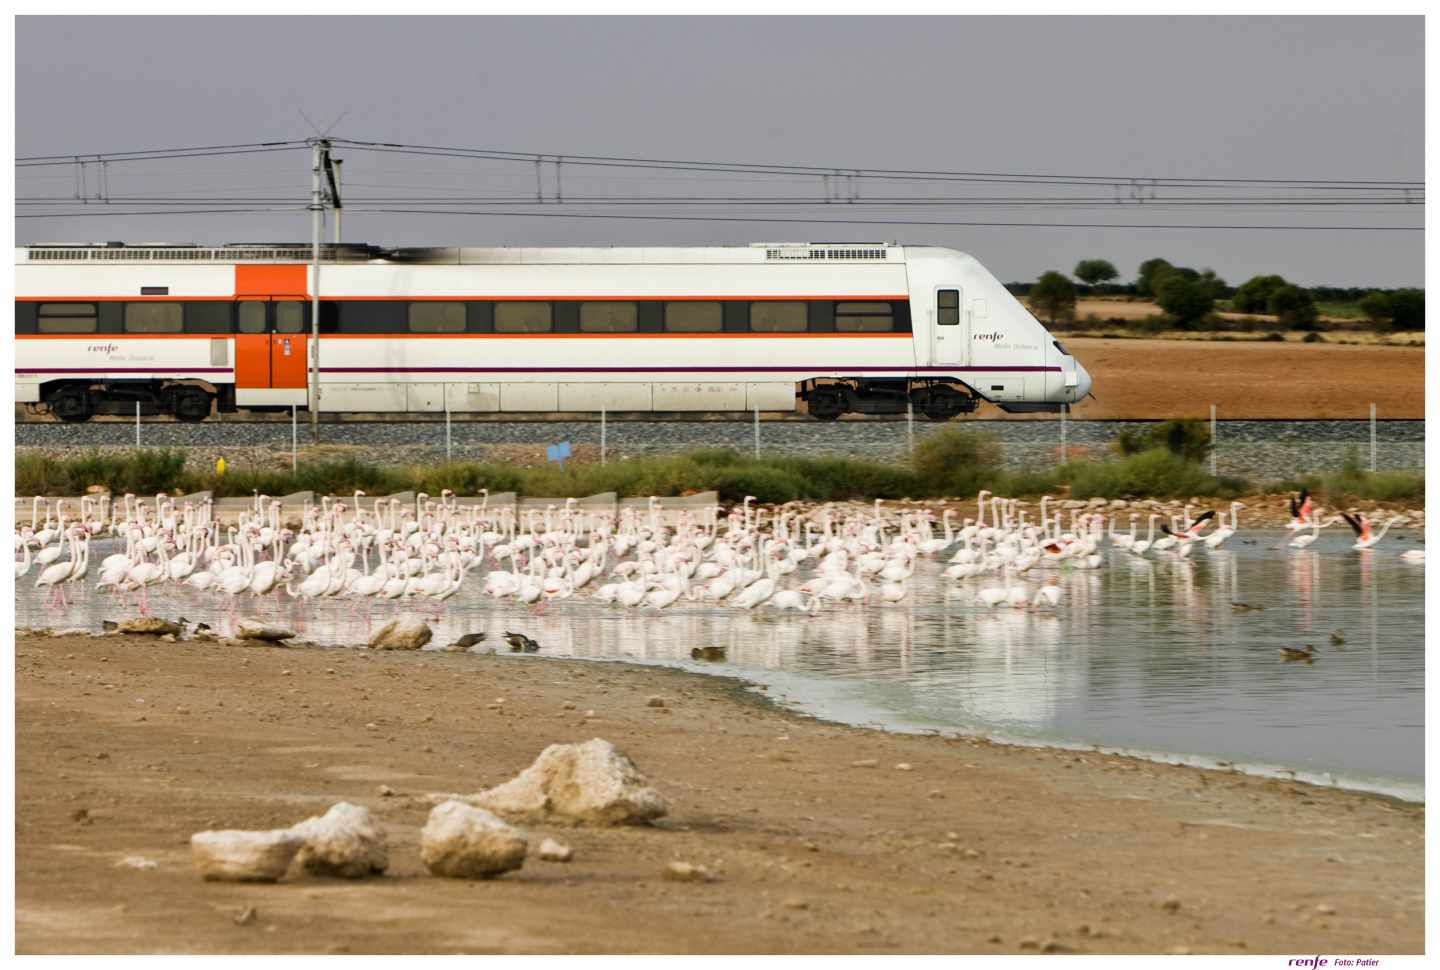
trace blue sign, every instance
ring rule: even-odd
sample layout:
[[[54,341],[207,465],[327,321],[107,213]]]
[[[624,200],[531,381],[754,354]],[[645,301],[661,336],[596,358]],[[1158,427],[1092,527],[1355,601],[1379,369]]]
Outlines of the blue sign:
[[[571,446],[568,440],[547,447],[547,460],[562,463],[565,459],[571,456]]]

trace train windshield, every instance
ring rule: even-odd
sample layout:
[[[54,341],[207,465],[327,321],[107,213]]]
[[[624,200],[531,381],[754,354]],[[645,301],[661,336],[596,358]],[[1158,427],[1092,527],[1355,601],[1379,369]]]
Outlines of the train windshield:
[[[1070,356],[1066,350],[1058,340],[1053,340],[1052,342],[1054,346],[1062,356]]]

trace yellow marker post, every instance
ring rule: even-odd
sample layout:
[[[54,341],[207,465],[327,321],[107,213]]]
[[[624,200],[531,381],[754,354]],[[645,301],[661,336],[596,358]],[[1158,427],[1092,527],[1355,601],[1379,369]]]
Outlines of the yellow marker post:
[[[223,457],[221,457],[216,461],[215,468],[217,477],[223,477],[226,467],[226,463]]]

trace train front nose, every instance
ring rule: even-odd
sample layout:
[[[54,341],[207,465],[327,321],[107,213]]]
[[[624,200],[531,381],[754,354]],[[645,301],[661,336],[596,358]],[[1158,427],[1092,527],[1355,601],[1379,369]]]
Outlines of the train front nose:
[[[1077,361],[1076,368],[1077,383],[1075,389],[1075,401],[1078,402],[1082,400],[1090,393],[1092,385],[1092,379],[1087,369]]]

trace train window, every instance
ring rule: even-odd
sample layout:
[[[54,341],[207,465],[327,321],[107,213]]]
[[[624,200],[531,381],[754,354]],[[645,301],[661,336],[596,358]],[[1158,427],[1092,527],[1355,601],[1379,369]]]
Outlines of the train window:
[[[1070,356],[1061,343],[1057,340],[1053,340],[1052,342],[1057,351],[1063,356]]]
[[[959,299],[959,291],[955,289],[942,289],[937,291],[937,324],[947,326],[958,325],[960,320]]]
[[[37,310],[37,332],[42,333],[80,333],[95,332],[97,328],[97,306],[93,303],[40,303]]]
[[[125,303],[123,320],[125,332],[136,333],[177,333],[183,330],[183,308],[181,303],[161,302]]]
[[[547,302],[499,302],[495,304],[494,319],[494,329],[498,332],[550,332],[553,328],[553,306]]]
[[[665,330],[673,332],[697,332],[720,331],[723,327],[723,306],[721,302],[699,301],[666,302],[664,313],[664,322]]]
[[[261,301],[243,301],[238,304],[237,321],[237,330],[242,333],[264,333],[266,329],[266,303]]]
[[[285,300],[287,301],[275,301],[275,331],[281,333],[300,333],[306,330],[305,305],[303,301]]]
[[[631,332],[637,329],[638,315],[636,303],[630,302],[603,301],[605,302],[581,302],[579,324],[581,332]]]
[[[835,307],[835,330],[845,332],[873,332],[890,331],[894,329],[894,319],[893,308],[889,302],[836,302]]]
[[[466,328],[466,305],[462,302],[419,301],[410,303],[408,321],[410,332],[464,332]]]
[[[184,328],[186,332],[211,333],[228,333],[231,329],[231,304],[227,301],[208,301],[204,302],[193,302],[184,304]]]
[[[806,303],[797,301],[768,301],[752,303],[750,307],[750,330],[762,332],[804,332],[808,326],[808,309]]]

